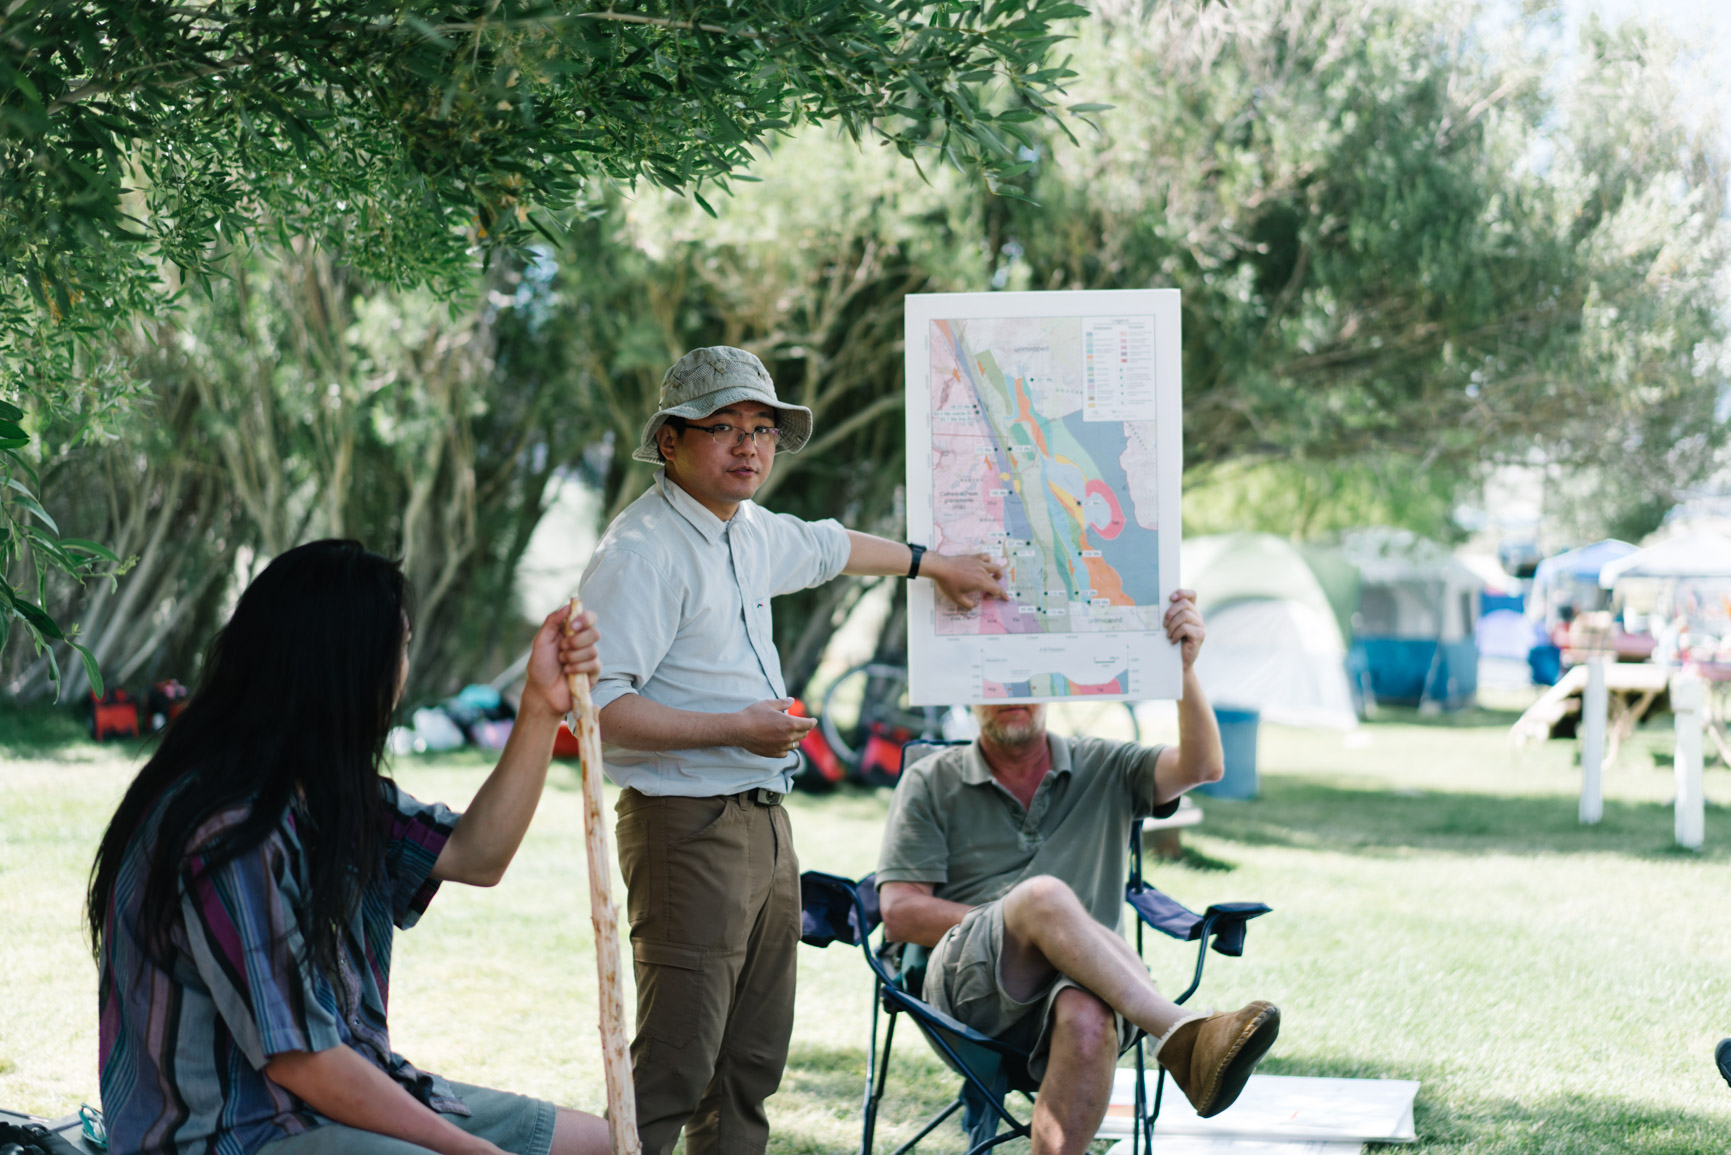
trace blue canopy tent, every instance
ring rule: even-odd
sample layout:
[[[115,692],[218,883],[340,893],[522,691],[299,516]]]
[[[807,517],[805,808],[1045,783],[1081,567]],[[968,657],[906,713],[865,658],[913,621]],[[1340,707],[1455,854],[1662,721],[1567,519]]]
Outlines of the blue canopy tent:
[[[1606,539],[1543,559],[1535,571],[1532,586],[1527,595],[1525,612],[1544,636],[1536,642],[1528,654],[1534,682],[1554,685],[1562,674],[1561,651],[1550,639],[1554,628],[1573,619],[1577,614],[1605,609],[1610,603],[1610,593],[1600,588],[1600,573],[1610,564],[1637,551],[1637,547],[1617,539]]]
[[[1460,708],[1472,702],[1478,687],[1478,653],[1474,635],[1483,580],[1440,545],[1404,531],[1366,530],[1348,535],[1343,548],[1360,572],[1361,584],[1348,663],[1368,707],[1378,702]]]
[[[1609,606],[1609,592],[1601,588],[1600,574],[1613,561],[1637,552],[1637,547],[1617,539],[1607,539],[1548,557],[1539,563],[1526,602],[1526,614],[1543,623],[1547,630],[1560,622],[1572,619],[1576,614],[1604,609]]]

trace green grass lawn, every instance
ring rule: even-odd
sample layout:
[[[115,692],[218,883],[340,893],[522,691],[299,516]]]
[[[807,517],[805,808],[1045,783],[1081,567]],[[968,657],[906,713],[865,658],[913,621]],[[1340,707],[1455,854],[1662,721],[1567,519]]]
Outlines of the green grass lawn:
[[[1204,800],[1206,823],[1188,838],[1186,860],[1154,868],[1154,882],[1188,903],[1261,898],[1276,911],[1253,924],[1243,959],[1214,958],[1198,999],[1223,1007],[1264,996],[1283,1006],[1283,1032],[1265,1071],[1419,1079],[1417,1153],[1699,1153],[1731,1150],[1731,1093],[1712,1068],[1712,1045],[1731,1030],[1731,772],[1708,770],[1707,852],[1696,856],[1672,848],[1668,731],[1643,732],[1606,777],[1605,821],[1594,829],[1577,825],[1573,743],[1511,753],[1505,741],[1510,715],[1484,712],[1430,724],[1405,714],[1343,735],[1264,728],[1262,797],[1246,804]],[[426,1068],[594,1109],[603,1103],[579,801],[572,770],[559,768],[510,877],[489,892],[449,886],[399,948],[391,1015],[398,1049]],[[134,765],[127,750],[83,743],[62,723],[0,713],[0,1106],[57,1115],[96,1098],[94,974],[80,926],[79,900],[93,846]],[[776,1152],[842,1152],[856,1146],[869,1008],[867,974],[854,952],[803,948],[792,1064],[772,1108]],[[803,865],[855,876],[872,868],[888,795],[851,793],[792,801]],[[885,1152],[952,1093],[955,1080],[913,1038],[903,1038],[880,1142]],[[471,755],[405,760],[396,773],[414,794],[460,803],[474,793],[487,767]],[[1155,975],[1171,990],[1182,986],[1191,955],[1162,941],[1149,951]],[[960,1133],[947,1125],[929,1142],[933,1151],[960,1150]]]

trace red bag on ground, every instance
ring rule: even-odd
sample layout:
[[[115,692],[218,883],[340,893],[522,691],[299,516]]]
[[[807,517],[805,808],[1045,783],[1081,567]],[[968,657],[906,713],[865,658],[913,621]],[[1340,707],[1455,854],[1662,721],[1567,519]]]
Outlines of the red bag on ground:
[[[93,738],[98,741],[123,738],[137,738],[140,734],[137,701],[125,690],[117,687],[110,690],[100,698],[91,693],[91,730]]]
[[[824,735],[821,726],[814,726],[802,739],[798,747],[806,762],[806,769],[794,779],[796,787],[817,792],[825,792],[838,786],[846,778],[846,768]],[[811,717],[800,700],[796,699],[788,712],[793,717]]]
[[[912,730],[874,721],[870,725],[859,768],[859,778],[872,786],[893,786],[899,778],[902,747],[915,736]]]

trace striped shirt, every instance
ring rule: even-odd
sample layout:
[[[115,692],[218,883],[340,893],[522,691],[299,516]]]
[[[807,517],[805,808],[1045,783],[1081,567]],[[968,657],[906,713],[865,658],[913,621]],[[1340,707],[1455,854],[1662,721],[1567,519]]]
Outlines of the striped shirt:
[[[337,974],[302,962],[302,906],[310,892],[310,874],[292,805],[257,848],[219,864],[199,851],[249,816],[246,806],[215,813],[195,834],[181,874],[181,900],[166,968],[151,958],[138,930],[144,885],[166,794],[126,848],[105,922],[99,978],[101,1098],[113,1155],[249,1155],[275,1139],[304,1132],[327,1121],[262,1073],[271,1056],[290,1051],[316,1052],[347,1044],[435,1110],[469,1113],[444,1080],[416,1069],[390,1048],[386,1019],[393,927],[412,927],[438,888],[430,873],[459,816],[439,804],[422,804],[385,779],[389,827],[383,858],[339,941]]]

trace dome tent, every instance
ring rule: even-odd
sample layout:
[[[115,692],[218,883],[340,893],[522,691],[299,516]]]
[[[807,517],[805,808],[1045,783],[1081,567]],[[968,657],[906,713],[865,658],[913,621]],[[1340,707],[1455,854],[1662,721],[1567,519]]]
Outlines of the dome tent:
[[[1198,592],[1198,606],[1207,623],[1207,640],[1197,660],[1197,674],[1211,702],[1216,706],[1258,710],[1264,720],[1282,724],[1328,728],[1351,728],[1358,722],[1345,669],[1345,636],[1334,603],[1350,604],[1350,595],[1343,588],[1332,601],[1318,573],[1295,545],[1271,534],[1240,533],[1184,539],[1181,549],[1182,583]],[[1351,583],[1350,572],[1337,566],[1323,568],[1333,587]]]
[[[1378,528],[1350,532],[1343,543],[1344,554],[1358,566],[1362,584],[1352,633],[1351,669],[1358,675],[1367,700],[1420,705],[1435,703],[1454,710],[1471,702],[1477,691],[1478,652],[1474,634],[1483,579],[1441,545],[1405,530]]]

